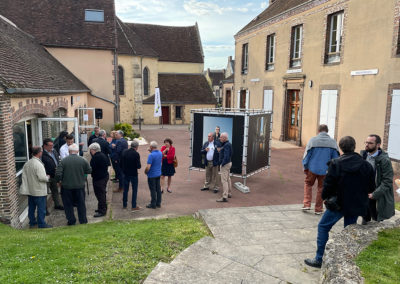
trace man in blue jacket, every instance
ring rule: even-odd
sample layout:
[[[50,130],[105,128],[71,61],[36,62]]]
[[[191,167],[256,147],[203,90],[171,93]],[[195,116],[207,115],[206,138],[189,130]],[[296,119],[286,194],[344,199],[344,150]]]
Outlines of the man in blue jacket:
[[[220,171],[221,173],[221,180],[223,189],[223,193],[221,198],[216,200],[218,202],[228,202],[228,198],[232,196],[231,190],[231,186],[230,171],[232,164],[231,160],[232,154],[232,146],[228,139],[228,134],[225,132],[221,134],[220,139],[221,145],[217,149],[219,152],[219,163],[221,167]]]
[[[303,162],[304,172],[306,175],[304,186],[304,197],[302,210],[311,210],[312,188],[316,180],[318,180],[318,189],[316,197],[315,214],[320,215],[323,211],[323,201],[321,197],[323,186],[323,184],[326,174],[328,168],[327,163],[332,159],[339,157],[339,150],[336,141],[328,135],[328,126],[323,124],[318,127],[318,135],[310,139],[306,147],[303,158]]]
[[[203,155],[203,163],[205,167],[206,171],[206,178],[204,186],[201,190],[203,191],[213,189],[216,194],[218,191],[218,186],[220,186],[220,179],[218,174],[219,160],[219,154],[216,148],[220,147],[220,142],[215,140],[213,133],[208,133],[208,141],[204,143],[204,144],[201,150],[201,154]]]

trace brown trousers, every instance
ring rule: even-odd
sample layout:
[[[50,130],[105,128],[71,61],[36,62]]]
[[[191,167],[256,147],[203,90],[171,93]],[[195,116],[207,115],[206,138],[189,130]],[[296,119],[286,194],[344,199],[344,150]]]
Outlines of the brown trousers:
[[[232,164],[231,162],[227,164],[226,163],[223,167],[222,165],[220,170],[221,174],[221,180],[223,189],[223,193],[222,197],[224,198],[228,198],[229,195],[231,195],[231,184],[230,171]]]
[[[208,188],[211,190],[215,189],[219,189],[221,185],[221,179],[218,173],[218,166],[213,166],[213,161],[207,161],[207,164],[205,168],[206,174],[206,178],[204,186],[204,188]]]
[[[318,180],[318,191],[317,189],[315,208],[315,212],[322,212],[323,210],[323,201],[321,196],[322,194],[323,184],[325,177],[325,175],[317,175],[308,170],[306,173],[306,176],[304,186],[304,198],[303,203],[304,207],[311,207],[312,193],[312,188],[316,180]]]

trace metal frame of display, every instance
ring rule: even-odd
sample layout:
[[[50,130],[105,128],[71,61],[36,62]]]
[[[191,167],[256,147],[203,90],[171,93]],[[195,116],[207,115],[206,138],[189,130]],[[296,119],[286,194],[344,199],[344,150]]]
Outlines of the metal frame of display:
[[[271,149],[272,134],[273,116],[273,112],[260,109],[251,109],[229,108],[207,108],[203,109],[191,109],[190,136],[190,152],[189,156],[191,160],[191,164],[189,167],[189,175],[191,170],[200,171],[205,171],[205,169],[192,166],[193,152],[193,139],[194,113],[208,114],[221,115],[240,116],[244,116],[244,133],[243,142],[242,165],[242,174],[240,175],[231,173],[230,176],[238,177],[243,179],[243,183],[246,187],[246,179],[265,170],[270,169]],[[260,115],[262,114],[271,114],[270,127],[269,145],[268,152],[268,165],[261,168],[250,173],[246,173],[247,169],[247,163],[248,141],[249,121],[249,117],[253,115]]]

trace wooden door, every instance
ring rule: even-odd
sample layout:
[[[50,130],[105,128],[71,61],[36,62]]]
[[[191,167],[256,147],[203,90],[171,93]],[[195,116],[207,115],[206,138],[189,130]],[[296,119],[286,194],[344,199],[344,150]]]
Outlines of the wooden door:
[[[298,136],[299,127],[300,119],[300,102],[299,97],[300,91],[298,90],[288,90],[287,94],[288,98],[287,97],[288,105],[287,127],[288,131],[287,136],[287,140],[292,140],[296,141]]]
[[[168,121],[170,121],[169,116],[169,107],[167,106],[162,106],[162,122],[163,124],[167,124],[171,123]]]
[[[246,90],[241,90],[240,93],[240,109],[244,109],[246,108],[246,104],[247,94]]]
[[[225,101],[225,108],[231,108],[231,90],[227,90],[226,92]]]

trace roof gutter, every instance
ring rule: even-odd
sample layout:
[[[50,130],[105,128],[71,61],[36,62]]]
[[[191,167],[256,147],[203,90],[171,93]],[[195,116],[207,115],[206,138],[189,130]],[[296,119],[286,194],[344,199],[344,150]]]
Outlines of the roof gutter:
[[[114,105],[115,106],[119,105],[115,102],[111,100],[95,95],[93,93],[89,94],[94,97],[110,103]]]
[[[55,94],[74,93],[80,93],[89,92],[91,91],[86,89],[80,90],[61,90],[43,89],[23,88],[7,88],[6,91],[9,94]]]

